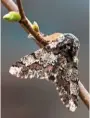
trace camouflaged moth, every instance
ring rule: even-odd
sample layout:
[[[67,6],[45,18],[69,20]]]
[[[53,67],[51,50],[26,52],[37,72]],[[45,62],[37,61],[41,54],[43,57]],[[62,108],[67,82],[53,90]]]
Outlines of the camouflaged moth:
[[[28,78],[33,79],[33,78],[40,79],[44,79],[50,81],[54,83],[57,91],[58,91],[60,98],[62,102],[70,111],[74,112],[76,109],[78,105],[79,92],[79,88],[78,81],[79,81],[78,76],[78,53],[80,45],[78,38],[76,37],[72,34],[68,33],[64,33],[63,35],[59,37],[54,41],[53,41],[47,45],[45,47],[38,50],[31,54],[25,56],[21,58],[21,59],[11,66],[9,72],[14,76],[26,79]]]

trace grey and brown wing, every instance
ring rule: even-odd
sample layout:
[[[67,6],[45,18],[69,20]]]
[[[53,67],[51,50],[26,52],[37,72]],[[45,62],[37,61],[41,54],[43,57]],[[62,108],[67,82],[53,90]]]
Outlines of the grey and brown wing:
[[[33,79],[31,78],[41,79],[45,79],[49,81],[52,81],[55,85],[57,91],[58,89],[58,93],[60,97],[61,101],[70,111],[74,112],[76,109],[78,105],[79,88],[78,83],[78,69],[74,67],[72,63],[68,63],[66,58],[65,57],[61,55],[57,56],[55,55],[51,52],[48,53],[48,52],[42,49],[41,49],[30,55],[25,56],[18,61],[10,67],[10,68],[9,72],[17,77],[24,78],[28,78]],[[42,52],[44,53],[41,53]]]
[[[67,66],[64,70],[63,68],[63,71],[59,73],[57,77],[57,81],[55,82],[56,90],[58,91],[60,98],[62,102],[70,111],[74,112],[78,106],[79,94],[79,89],[78,80],[79,82],[78,75],[78,70],[76,68],[72,67],[72,68]]]
[[[49,77],[46,75],[49,75],[52,70],[52,69],[55,64],[55,62],[56,62],[59,55],[55,55],[53,51],[54,48],[57,47],[58,44],[61,38],[60,39],[55,41],[56,42],[51,42],[53,43],[49,44],[43,48],[40,49],[29,55],[27,55],[23,57],[18,61],[11,66],[9,72],[13,75],[17,77],[24,78],[28,78],[32,79],[33,78],[38,78],[40,79]]]
[[[51,81],[55,84],[56,88],[57,89],[60,96],[62,102],[70,111],[74,112],[76,109],[78,105],[79,88],[78,83],[78,64],[76,60],[75,61],[75,56],[77,59],[77,53],[79,46],[78,40],[71,35],[68,36],[66,33],[65,37],[64,37],[61,39],[56,40],[56,41],[49,44],[43,48],[38,50],[35,52],[29,55],[27,55],[22,58],[14,64],[11,66],[9,71],[11,74],[17,76],[15,77],[26,78],[26,79],[28,78],[32,79],[33,78],[50,80]]]
[[[40,49],[33,53],[29,55],[27,55],[23,57],[18,61],[11,66],[9,72],[13,75],[17,77],[24,78],[28,78],[32,79],[33,78],[37,78],[41,79],[45,78],[47,79],[49,75],[52,70],[53,66],[54,66],[56,61],[57,61],[57,56],[56,56],[51,52],[52,51],[48,52],[44,49],[42,49],[44,48]]]

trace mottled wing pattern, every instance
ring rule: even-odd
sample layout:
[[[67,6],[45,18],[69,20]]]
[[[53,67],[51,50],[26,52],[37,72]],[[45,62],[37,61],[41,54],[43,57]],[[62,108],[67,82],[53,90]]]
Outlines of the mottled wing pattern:
[[[79,87],[78,84],[78,57],[77,59],[79,47],[80,46],[79,41],[74,35],[70,34],[65,34],[57,39],[56,40],[56,41],[49,44],[43,48],[38,50],[35,52],[29,55],[27,55],[22,58],[10,67],[10,68],[9,72],[17,77],[26,78],[24,79],[31,78],[29,79],[35,78],[40,79],[44,79],[52,81],[55,85],[60,97],[62,102],[69,110],[73,112],[77,108],[78,104]]]
[[[32,79],[33,78],[42,79],[46,79],[47,77],[47,80],[49,76],[51,71],[52,71],[53,66],[54,66],[58,56],[56,56],[51,52],[48,53],[47,51],[43,49],[40,49],[35,52],[29,55],[27,55],[22,58],[14,64],[12,65],[9,71],[12,75],[14,75],[18,77],[24,78],[28,78]]]

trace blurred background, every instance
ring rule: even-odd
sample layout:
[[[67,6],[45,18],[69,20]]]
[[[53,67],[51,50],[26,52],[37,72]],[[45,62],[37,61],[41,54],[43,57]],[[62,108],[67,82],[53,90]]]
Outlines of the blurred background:
[[[2,86],[2,93],[1,97],[2,101],[2,118],[67,118],[88,118],[89,114],[88,110],[81,100],[79,102],[79,106],[75,113],[70,112],[64,107],[59,99],[59,97],[54,85],[46,81],[42,80],[28,80],[30,79],[24,80],[20,80],[13,76],[9,74],[9,68],[13,62],[14,62],[20,58],[25,55],[33,52],[39,48],[34,41],[27,38],[27,34],[21,27],[18,23],[10,23],[6,21],[2,20],[3,15],[9,12],[7,10],[2,4],[1,9],[1,26],[2,30],[1,33],[2,39],[1,43],[2,43],[1,47],[2,55],[2,78],[1,82]],[[81,44],[79,56],[80,61],[79,64],[79,73],[80,71],[79,77],[82,82],[88,91],[89,89],[89,0],[36,0],[22,0],[22,1],[26,15],[32,22],[37,21],[39,25],[42,32],[46,34],[50,34],[56,32],[68,33],[72,33],[78,37],[80,41]]]

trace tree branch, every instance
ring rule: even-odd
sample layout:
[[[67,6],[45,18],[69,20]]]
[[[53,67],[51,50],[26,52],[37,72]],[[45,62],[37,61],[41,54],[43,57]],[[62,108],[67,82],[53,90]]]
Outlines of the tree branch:
[[[36,42],[41,48],[42,46],[47,44],[47,41],[43,38],[39,32],[38,33],[34,31],[29,20],[25,17],[23,20],[23,17],[19,23],[21,24],[21,25],[25,30],[28,34],[32,34],[35,38],[36,40]],[[11,0],[1,0],[4,6],[10,11],[16,11],[20,11],[20,15],[24,15],[23,12],[23,8],[20,0],[17,0],[18,5],[19,7],[20,5],[19,10],[18,9],[18,8],[15,3]]]
[[[11,0],[1,0],[1,1],[3,4],[8,10],[9,11],[16,11],[17,13],[18,9],[18,8],[16,4]]]
[[[21,1],[22,0],[17,0],[17,3],[20,15],[21,15],[21,19],[25,19],[25,13],[23,9],[23,7]]]
[[[29,35],[30,33],[35,37],[36,41],[37,42],[39,46],[43,46],[47,44],[47,42],[43,36],[41,35],[40,34],[40,33],[35,32],[32,28],[30,22],[26,17],[24,12],[23,9],[21,2],[21,0],[17,0],[18,8],[17,5],[11,0],[1,0],[4,6],[10,11],[19,11],[21,16],[22,18],[20,22],[19,21],[20,24]],[[79,81],[80,95],[79,95],[83,102],[87,107],[89,110],[90,104],[90,95],[81,82],[82,81]],[[48,36],[48,39],[52,38],[50,37],[53,36],[53,33],[52,35]],[[19,7],[19,10],[18,9]]]
[[[35,32],[32,27],[32,25],[28,19],[26,18],[23,8],[21,1],[22,0],[17,0],[17,3],[18,7],[21,17],[21,21],[20,22],[25,25],[29,32],[29,34],[32,34],[35,38],[37,43],[41,48],[42,46],[43,44],[45,46],[47,43],[47,41],[42,37],[40,32]]]
[[[87,107],[89,110],[90,104],[90,95],[87,90],[86,90],[84,86],[81,82],[82,81],[79,81],[79,85],[80,91],[79,95],[80,97]]]

